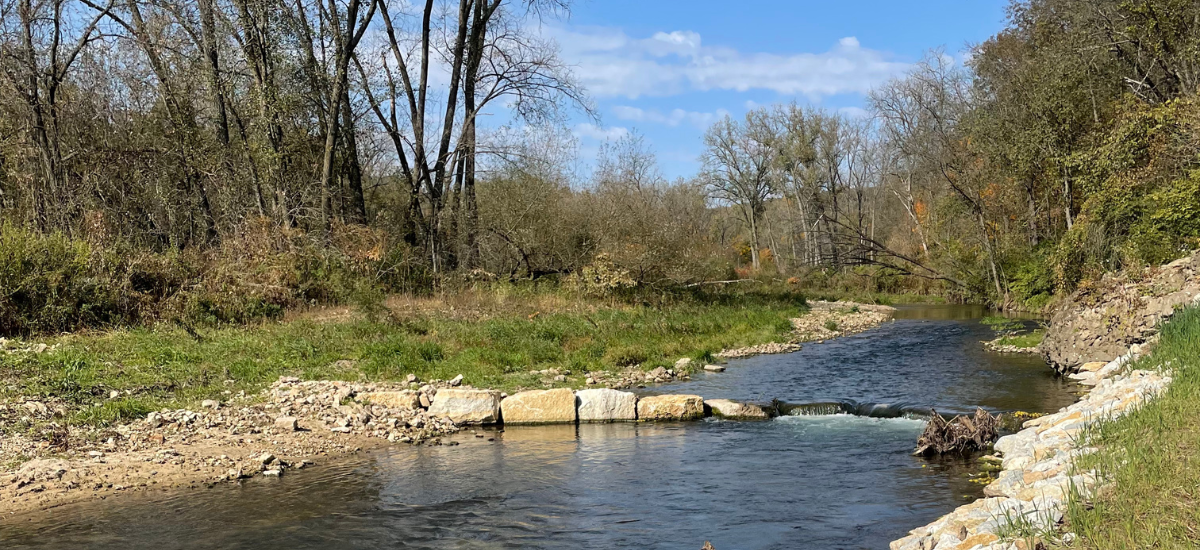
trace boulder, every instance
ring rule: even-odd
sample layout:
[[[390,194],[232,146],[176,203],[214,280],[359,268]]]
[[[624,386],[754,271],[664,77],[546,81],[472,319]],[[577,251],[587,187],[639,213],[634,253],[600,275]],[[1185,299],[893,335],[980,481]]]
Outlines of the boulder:
[[[421,408],[421,403],[417,392],[409,390],[404,390],[400,391],[390,391],[366,392],[357,394],[357,399],[363,402],[371,404],[385,407],[389,409],[416,409]]]
[[[703,367],[704,370],[710,372],[724,372],[726,369],[726,367],[719,365],[712,364],[708,364]]]
[[[457,424],[488,424],[497,423],[500,419],[500,392],[491,390],[449,389],[442,389],[437,392],[429,409],[430,414],[447,418]]]
[[[609,389],[589,389],[575,392],[578,404],[578,418],[580,422],[606,422],[635,421],[637,417],[637,396],[632,393]]]
[[[703,404],[712,410],[714,416],[736,419],[766,419],[770,417],[762,408],[756,405],[736,402],[724,399],[706,400]]]
[[[577,420],[575,394],[570,389],[559,388],[557,389],[524,391],[508,397],[501,401],[501,415],[505,424],[569,423],[573,423]]]
[[[638,421],[675,420],[689,420],[702,418],[704,414],[704,402],[700,396],[692,395],[660,395],[638,399],[637,408]]]
[[[292,416],[285,416],[275,419],[275,426],[285,431],[293,432],[299,429],[297,417]]]

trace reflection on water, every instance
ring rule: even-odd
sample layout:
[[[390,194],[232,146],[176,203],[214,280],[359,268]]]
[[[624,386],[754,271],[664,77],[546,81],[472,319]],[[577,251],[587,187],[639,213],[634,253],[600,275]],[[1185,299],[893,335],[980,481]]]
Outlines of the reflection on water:
[[[276,479],[259,479],[241,486],[166,493],[56,509],[41,519],[0,526],[0,539],[7,548],[254,548],[623,548],[690,549],[709,539],[719,549],[813,548],[832,549],[886,548],[888,541],[979,494],[979,486],[968,481],[964,461],[928,462],[908,455],[923,423],[905,418],[871,418],[841,414],[785,417],[765,422],[708,421],[676,424],[509,427],[491,442],[463,434],[460,446],[403,446]],[[864,403],[901,403],[950,411],[972,408],[1050,410],[1071,402],[1069,389],[1055,382],[1036,358],[991,355],[978,349],[989,330],[976,322],[957,318],[962,312],[948,307],[940,317],[905,318],[863,335],[808,346],[798,353],[732,362],[727,373],[707,375],[669,389],[714,397],[799,402],[849,399]]]

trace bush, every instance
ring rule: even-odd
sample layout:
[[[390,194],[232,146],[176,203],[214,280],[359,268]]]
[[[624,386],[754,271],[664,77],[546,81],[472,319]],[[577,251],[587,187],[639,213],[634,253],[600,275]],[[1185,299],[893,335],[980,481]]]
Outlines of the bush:
[[[1105,272],[1123,268],[1155,265],[1180,257],[1200,243],[1200,203],[1196,199],[1200,191],[1200,160],[1196,144],[1200,142],[1200,103],[1190,99],[1151,105],[1136,103],[1125,105],[1112,130],[1103,136],[1099,145],[1076,154],[1072,159],[1073,168],[1079,171],[1082,194],[1085,198],[1075,225],[1061,239],[1051,257],[1055,270],[1056,287],[1069,292],[1081,281],[1098,277]]]
[[[0,334],[16,334],[72,330],[84,326],[108,323],[123,316],[119,302],[113,294],[102,273],[95,273],[90,267],[91,250],[87,244],[59,234],[40,235],[5,224],[0,227]]]
[[[157,252],[116,243],[92,244],[60,234],[45,235],[6,224],[0,227],[0,335],[24,335],[167,321],[206,325],[247,322],[280,317],[287,308],[352,302],[378,316],[384,294],[432,286],[427,273],[411,264],[405,247],[391,247],[382,235],[365,228],[334,228],[331,247],[318,244],[303,233],[254,220],[213,249]]]

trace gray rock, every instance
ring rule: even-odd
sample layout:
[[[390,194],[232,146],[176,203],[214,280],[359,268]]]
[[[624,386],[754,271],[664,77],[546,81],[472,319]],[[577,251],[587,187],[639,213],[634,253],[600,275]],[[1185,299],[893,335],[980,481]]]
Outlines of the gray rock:
[[[726,367],[719,365],[712,364],[708,364],[703,367],[704,370],[710,372],[724,372],[726,369]]]
[[[769,416],[764,409],[756,405],[736,402],[723,399],[717,399],[713,400],[707,400],[703,403],[710,408],[715,416],[737,419],[767,419]]]
[[[299,429],[297,417],[287,416],[276,418],[274,425],[278,428],[282,429],[285,431],[296,431]]]
[[[635,421],[637,417],[637,396],[632,393],[609,389],[588,389],[575,392],[578,409],[578,417],[580,422],[608,422]]]
[[[438,391],[429,409],[429,413],[436,416],[447,418],[457,424],[492,424],[500,421],[500,392],[491,390],[451,389],[443,389]]]

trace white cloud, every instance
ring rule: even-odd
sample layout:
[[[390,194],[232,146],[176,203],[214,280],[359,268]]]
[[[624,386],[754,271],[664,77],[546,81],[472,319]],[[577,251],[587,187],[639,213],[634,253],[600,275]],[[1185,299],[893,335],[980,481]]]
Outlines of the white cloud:
[[[646,122],[662,124],[672,127],[685,123],[703,130],[721,118],[730,113],[723,109],[719,109],[714,112],[704,112],[686,111],[678,108],[666,113],[653,109],[647,110],[629,106],[616,106],[611,110],[618,119],[636,122]]]
[[[579,138],[588,138],[600,141],[619,139],[628,133],[628,129],[624,127],[602,127],[589,123],[579,123],[572,130],[572,134]]]
[[[574,65],[576,75],[595,97],[614,97],[667,96],[690,91],[726,90],[746,91],[753,89],[769,90],[786,95],[804,95],[816,100],[829,95],[845,93],[865,93],[878,84],[907,70],[908,64],[896,60],[888,53],[863,47],[856,37],[844,37],[827,51],[818,53],[802,52],[787,54],[742,52],[729,47],[704,45],[699,34],[691,31],[658,32],[648,38],[633,38],[618,29],[599,27],[575,28],[547,27],[542,30],[560,45],[564,60]]]
[[[852,106],[848,106],[838,109],[838,112],[850,118],[867,118],[870,114],[870,112],[860,107]]]

